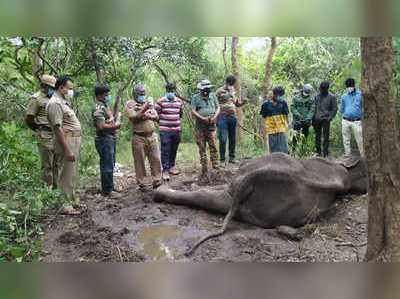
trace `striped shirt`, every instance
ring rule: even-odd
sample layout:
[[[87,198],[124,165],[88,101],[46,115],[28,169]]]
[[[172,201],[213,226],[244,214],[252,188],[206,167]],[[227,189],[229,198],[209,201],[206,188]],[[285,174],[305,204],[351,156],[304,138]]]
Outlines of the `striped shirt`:
[[[159,99],[155,105],[155,108],[159,116],[159,125],[160,131],[165,132],[181,132],[181,119],[183,112],[183,102],[177,96],[174,100],[170,100],[164,97]]]

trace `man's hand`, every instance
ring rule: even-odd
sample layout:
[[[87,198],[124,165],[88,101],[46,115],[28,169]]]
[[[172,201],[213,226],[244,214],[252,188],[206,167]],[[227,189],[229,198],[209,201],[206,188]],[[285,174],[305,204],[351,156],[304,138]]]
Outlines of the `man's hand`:
[[[75,162],[76,160],[74,154],[72,152],[68,151],[67,153],[66,151],[65,157],[66,161],[71,162]]]
[[[209,124],[216,124],[217,117],[216,119],[215,115],[214,117],[209,117]]]

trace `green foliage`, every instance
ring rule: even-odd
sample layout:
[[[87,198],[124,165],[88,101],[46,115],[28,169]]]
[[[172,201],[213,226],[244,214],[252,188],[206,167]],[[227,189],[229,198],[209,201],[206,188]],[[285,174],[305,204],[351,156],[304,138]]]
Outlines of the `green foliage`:
[[[45,208],[57,206],[58,202],[58,194],[44,187],[40,180],[40,176],[39,171],[33,171],[38,168],[38,156],[34,140],[30,134],[24,129],[13,123],[5,124],[0,125],[0,241],[0,260],[5,260],[28,261],[37,258],[40,248],[40,243],[36,241],[41,232],[40,221],[42,213]]]

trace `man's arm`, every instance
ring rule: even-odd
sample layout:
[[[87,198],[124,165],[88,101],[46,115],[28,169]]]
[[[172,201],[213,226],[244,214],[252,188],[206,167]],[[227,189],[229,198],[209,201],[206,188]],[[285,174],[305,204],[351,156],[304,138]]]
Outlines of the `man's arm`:
[[[332,107],[331,116],[330,120],[333,120],[336,115],[338,110],[338,106],[337,99],[334,95],[331,100],[332,102]]]
[[[343,95],[341,98],[340,112],[343,116],[343,114],[345,110],[345,98]]]
[[[291,110],[293,117],[293,119],[301,119],[301,116],[297,108],[296,103],[297,102],[296,98],[294,99],[293,100],[293,101],[291,105]]]
[[[140,110],[135,110],[134,107],[127,107],[126,106],[126,111],[130,120],[133,122],[137,121],[138,120],[143,120],[145,119],[145,115],[150,106],[149,103],[146,102],[141,108]],[[127,103],[127,106],[130,104],[128,103]]]
[[[313,116],[314,118],[315,110],[315,101],[311,99],[310,100],[310,105],[309,110],[308,112],[306,121],[311,122],[312,122]]]
[[[62,128],[58,125],[54,127],[54,129],[55,135],[58,142],[62,147],[64,151],[64,156],[67,161],[71,162],[75,162],[76,157],[74,155],[70,150],[66,142],[65,136]]]
[[[192,109],[192,115],[193,115],[198,119],[202,121],[207,121],[207,119],[199,114],[196,110],[197,109]]]
[[[32,130],[35,131],[38,129],[38,125],[35,123],[35,119],[34,119],[38,112],[39,107],[38,106],[36,99],[33,97],[29,103],[28,106],[26,113],[25,122],[28,127]]]
[[[61,106],[57,103],[51,103],[50,101],[47,108],[49,124],[53,128],[57,142],[62,146],[64,152],[64,156],[67,161],[73,162],[75,161],[75,157],[71,150],[69,148],[66,142],[66,140],[64,132],[62,128],[63,112]]]
[[[25,120],[26,125],[32,130],[35,131],[38,129],[38,125],[35,123],[34,116],[32,115],[26,115]]]

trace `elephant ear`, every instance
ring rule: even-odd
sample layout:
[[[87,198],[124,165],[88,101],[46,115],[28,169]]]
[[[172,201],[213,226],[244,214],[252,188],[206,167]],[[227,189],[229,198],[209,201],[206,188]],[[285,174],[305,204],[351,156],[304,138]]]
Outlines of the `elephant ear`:
[[[357,166],[360,162],[361,161],[360,157],[350,156],[352,157],[343,157],[338,160],[338,163],[343,166],[347,169],[351,169]]]

